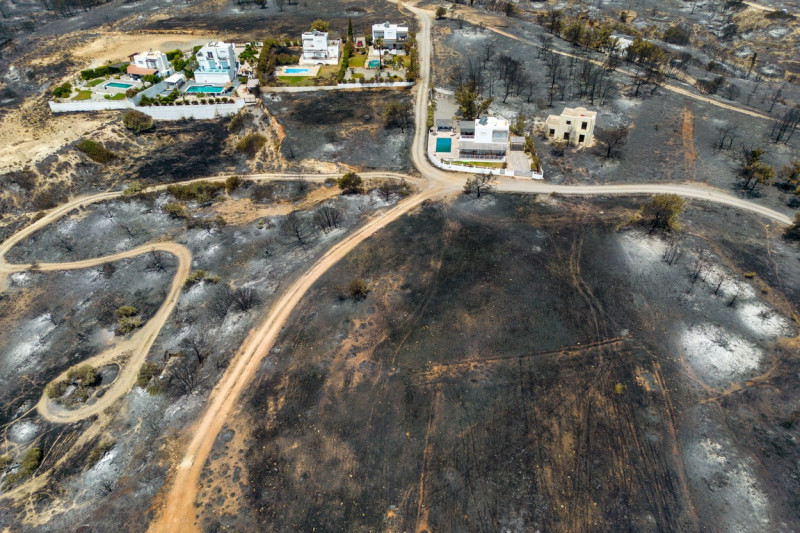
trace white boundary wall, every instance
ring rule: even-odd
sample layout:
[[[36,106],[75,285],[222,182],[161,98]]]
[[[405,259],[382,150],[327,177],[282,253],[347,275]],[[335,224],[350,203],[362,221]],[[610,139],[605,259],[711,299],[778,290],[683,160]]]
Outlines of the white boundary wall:
[[[326,86],[311,86],[289,87],[271,87],[261,86],[261,93],[295,93],[304,92],[327,91],[339,90],[362,89],[392,87],[412,87],[416,82],[385,82],[383,83],[344,83],[336,85]]]
[[[205,120],[233,115],[246,105],[243,100],[237,100],[231,104],[217,104],[170,106],[151,106],[137,107],[129,100],[121,101],[107,101],[49,102],[50,110],[55,113],[66,112],[85,112],[111,110],[136,109],[148,115],[157,120],[179,120],[186,119]]]
[[[65,112],[97,111],[110,110],[117,110],[134,108],[133,102],[126,100],[121,100],[115,101],[111,100],[105,101],[91,101],[88,100],[84,101],[60,102],[49,101],[49,106],[52,112],[56,113]]]
[[[441,169],[458,172],[465,172],[475,174],[488,174],[508,176],[523,177],[534,179],[544,179],[543,172],[518,172],[508,169],[498,169],[475,167],[470,167],[462,165],[456,165],[445,163],[435,157],[434,153],[428,150],[428,158],[433,165]]]
[[[177,120],[188,119],[203,120],[212,119],[229,116],[236,113],[245,106],[244,100],[238,100],[231,104],[217,104],[195,105],[171,106],[155,106],[137,107],[136,109],[148,115],[157,120]]]

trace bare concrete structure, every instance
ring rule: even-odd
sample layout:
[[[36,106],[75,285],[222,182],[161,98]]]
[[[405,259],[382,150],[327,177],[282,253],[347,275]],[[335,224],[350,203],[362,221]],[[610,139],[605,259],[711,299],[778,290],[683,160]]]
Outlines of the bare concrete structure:
[[[595,126],[596,116],[596,111],[590,111],[583,107],[575,108],[570,108],[566,107],[561,115],[549,115],[545,123],[546,125],[548,138],[561,141],[566,141],[570,144],[576,146],[590,146],[593,142],[593,134]]]

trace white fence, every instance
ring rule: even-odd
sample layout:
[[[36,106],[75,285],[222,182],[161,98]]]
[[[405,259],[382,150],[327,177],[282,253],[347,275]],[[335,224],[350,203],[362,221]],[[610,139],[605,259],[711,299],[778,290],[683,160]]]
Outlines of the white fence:
[[[229,116],[236,113],[245,106],[244,100],[237,100],[234,103],[222,104],[188,105],[176,106],[151,106],[137,107],[136,109],[148,115],[157,120],[181,120],[185,119],[204,120]]]
[[[342,83],[337,85],[319,86],[282,87],[261,87],[261,92],[266,93],[294,93],[324,91],[345,90],[367,88],[402,87],[409,87],[415,85],[415,82],[383,82],[381,83]]]
[[[443,162],[437,158],[431,150],[428,150],[428,158],[433,165],[441,169],[459,172],[466,172],[474,174],[488,174],[519,177],[524,177],[532,179],[544,179],[543,172],[523,171],[515,171],[510,169],[494,168],[473,167],[462,165],[456,165]]]
[[[65,112],[78,112],[111,110],[136,109],[148,115],[157,120],[176,120],[189,119],[202,120],[213,119],[233,115],[247,104],[242,100],[237,100],[233,103],[225,104],[215,104],[172,106],[144,106],[136,107],[131,100],[111,101],[88,101],[58,102],[50,101],[49,105],[52,112],[56,113]]]
[[[125,100],[112,100],[96,101],[86,100],[84,101],[77,101],[63,102],[49,101],[49,106],[52,112],[56,113],[65,112],[96,111],[130,109],[134,107],[133,101]]]

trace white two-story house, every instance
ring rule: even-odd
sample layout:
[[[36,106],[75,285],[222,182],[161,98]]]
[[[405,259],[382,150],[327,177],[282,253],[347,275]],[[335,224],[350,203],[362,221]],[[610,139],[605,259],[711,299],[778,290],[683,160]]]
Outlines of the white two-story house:
[[[172,67],[167,58],[166,54],[159,51],[153,51],[152,49],[146,52],[129,55],[130,63],[127,68],[127,73],[134,77],[140,77],[146,75],[157,75],[163,78],[169,76],[172,71]]]
[[[302,34],[303,55],[299,63],[308,65],[325,64],[329,64],[333,65],[338,63],[339,57],[340,40],[329,40],[327,32],[321,32],[317,30],[313,30]]]
[[[459,121],[459,137],[458,141],[459,159],[468,160],[487,160],[504,161],[509,147],[509,136],[510,126],[507,120],[496,117],[485,117],[471,121]]]
[[[402,49],[403,44],[408,40],[408,26],[400,26],[396,24],[391,24],[388,21],[383,23],[375,24],[372,27],[373,46],[378,39],[382,39],[382,49],[391,51],[390,52]]]
[[[194,72],[194,78],[199,83],[222,85],[232,82],[236,79],[239,66],[235,52],[235,48],[233,43],[218,42],[210,42],[201,48],[195,55],[199,67]]]

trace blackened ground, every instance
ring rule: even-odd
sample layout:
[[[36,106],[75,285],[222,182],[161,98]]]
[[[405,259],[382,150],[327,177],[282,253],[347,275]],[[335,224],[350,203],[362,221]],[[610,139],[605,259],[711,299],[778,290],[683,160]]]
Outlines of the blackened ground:
[[[729,316],[736,311],[713,293],[713,279],[691,285],[692,249],[709,249],[717,263],[756,272],[755,286],[774,291],[766,299],[784,311],[797,309],[771,281],[777,275],[790,295],[797,294],[798,277],[789,278],[799,253],[773,233],[763,234],[761,220],[697,204],[684,216],[685,232],[679,238],[685,258],[668,267],[657,252],[648,265],[642,252],[663,242],[635,228],[618,231],[638,205],[638,200],[560,200],[500,196],[484,201],[426,205],[353,252],[317,284],[296,311],[272,353],[203,475],[203,527],[247,528],[257,524],[271,531],[372,529],[445,531],[544,530],[762,530],[778,523],[799,524],[798,506],[785,498],[800,488],[788,465],[797,459],[798,405],[787,397],[796,392],[797,353],[768,340],[757,344],[765,353],[760,368],[728,385],[708,386],[695,376],[676,340],[682,324],[710,320],[741,336],[745,328]],[[709,477],[707,464],[698,466],[695,450],[716,435],[727,466]],[[740,493],[752,494],[754,513],[736,522],[727,519]],[[341,300],[352,279],[365,279],[371,290],[365,301]],[[754,262],[749,251],[768,242],[773,262]],[[718,241],[733,223],[739,228],[730,241]],[[696,417],[710,402],[712,414]]]
[[[301,165],[303,159],[313,159],[339,163],[367,169],[408,170],[411,166],[409,154],[414,132],[412,114],[409,118],[410,126],[403,131],[397,126],[386,128],[383,113],[388,103],[397,101],[411,102],[412,94],[409,90],[372,90],[368,91],[334,91],[324,92],[268,95],[263,99],[269,110],[284,128],[286,135],[281,147],[282,154],[290,164]]]

